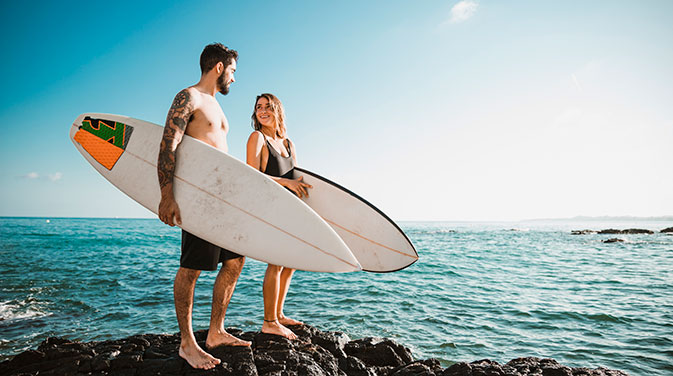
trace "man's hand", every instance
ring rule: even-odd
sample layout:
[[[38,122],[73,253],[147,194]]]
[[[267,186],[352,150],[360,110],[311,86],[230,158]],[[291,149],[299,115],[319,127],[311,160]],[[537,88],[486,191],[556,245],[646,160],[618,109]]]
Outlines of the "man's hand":
[[[159,206],[158,211],[158,215],[161,221],[171,226],[181,225],[181,219],[180,210],[178,205],[174,198],[169,198],[162,196]]]

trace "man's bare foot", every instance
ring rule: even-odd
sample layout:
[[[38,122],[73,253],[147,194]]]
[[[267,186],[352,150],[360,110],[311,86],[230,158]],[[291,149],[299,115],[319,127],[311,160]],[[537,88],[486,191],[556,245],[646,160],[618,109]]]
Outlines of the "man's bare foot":
[[[179,349],[179,356],[188,362],[190,366],[196,369],[200,369],[207,370],[214,368],[221,363],[220,359],[215,358],[201,349],[198,345],[192,346],[183,346],[181,345]]]
[[[269,321],[265,320],[262,327],[261,332],[263,333],[277,335],[282,336],[291,340],[297,339],[297,337],[292,331],[281,324],[277,320],[273,321]]]
[[[206,348],[210,349],[221,346],[251,346],[251,342],[240,339],[234,336],[223,330],[217,331],[209,330],[208,335],[206,341]]]
[[[283,316],[279,316],[279,317],[278,321],[281,322],[279,323],[285,326],[290,325],[303,325],[303,322],[287,317]]]

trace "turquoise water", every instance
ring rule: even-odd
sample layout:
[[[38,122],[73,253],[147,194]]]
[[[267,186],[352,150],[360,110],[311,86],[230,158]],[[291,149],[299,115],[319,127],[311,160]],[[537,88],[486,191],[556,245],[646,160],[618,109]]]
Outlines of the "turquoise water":
[[[658,233],[653,235],[570,235],[570,230],[637,227],[658,230],[673,225],[666,222],[615,223],[533,222],[528,224],[494,223],[404,223],[400,224],[415,245],[421,257],[417,263],[400,272],[385,274],[358,273],[336,274],[297,272],[287,299],[286,314],[323,329],[344,331],[354,338],[366,336],[388,336],[412,348],[417,358],[437,357],[445,363],[489,358],[502,362],[521,356],[551,357],[571,366],[606,367],[624,370],[633,375],[665,375],[673,373],[673,236]],[[140,333],[177,333],[172,297],[172,281],[178,265],[180,232],[153,219],[80,219],[0,218],[0,360],[37,345],[48,336],[61,336],[83,341],[119,338]],[[261,283],[265,264],[248,259],[227,314],[226,325],[256,331],[262,323]],[[206,329],[210,313],[210,293],[216,272],[204,272],[197,285],[194,319],[195,329]],[[602,244],[608,236],[627,240],[623,243]]]

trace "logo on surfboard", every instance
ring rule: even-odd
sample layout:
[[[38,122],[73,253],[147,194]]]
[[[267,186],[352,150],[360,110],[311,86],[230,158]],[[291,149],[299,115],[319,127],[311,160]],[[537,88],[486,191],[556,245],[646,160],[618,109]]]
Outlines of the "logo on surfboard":
[[[127,146],[133,131],[133,127],[116,121],[105,119],[97,119],[86,116],[83,120],[79,130],[75,134],[74,139],[98,162],[109,170],[111,170],[124,152]]]

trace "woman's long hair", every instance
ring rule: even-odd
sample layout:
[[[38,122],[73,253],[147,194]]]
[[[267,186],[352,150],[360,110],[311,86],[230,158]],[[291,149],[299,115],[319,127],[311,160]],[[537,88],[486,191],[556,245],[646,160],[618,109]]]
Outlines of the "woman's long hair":
[[[264,93],[257,96],[253,110],[252,117],[252,125],[255,130],[261,131],[263,127],[259,122],[256,115],[256,108],[259,101],[262,97],[267,99],[271,107],[273,116],[275,120],[276,126],[276,135],[281,138],[285,138],[286,136],[285,115],[283,106],[281,102],[275,95],[268,93]]]

